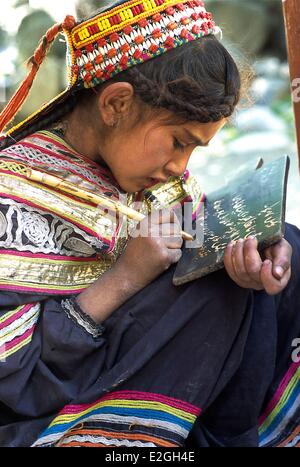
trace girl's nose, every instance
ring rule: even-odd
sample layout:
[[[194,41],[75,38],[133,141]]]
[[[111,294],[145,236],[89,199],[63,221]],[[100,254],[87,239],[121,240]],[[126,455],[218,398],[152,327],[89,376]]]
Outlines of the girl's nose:
[[[190,156],[189,154],[189,157],[187,157],[175,160],[170,161],[165,167],[165,171],[168,176],[182,176],[186,170]]]

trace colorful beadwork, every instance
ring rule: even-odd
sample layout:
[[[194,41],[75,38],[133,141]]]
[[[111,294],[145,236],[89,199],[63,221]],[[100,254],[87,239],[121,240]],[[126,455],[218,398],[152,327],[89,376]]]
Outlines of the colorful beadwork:
[[[175,0],[132,0],[103,13],[74,27],[71,32],[65,31],[69,41],[69,48],[71,52],[71,61],[70,72],[72,85],[89,88],[101,83],[132,66],[146,61],[181,45],[209,34],[218,34],[220,30],[213,21],[211,13],[207,13],[202,0],[183,1],[179,3]]]
[[[207,12],[203,0],[183,0],[179,4],[177,0],[130,0],[78,24],[72,16],[67,16],[63,23],[55,25],[45,34],[33,56],[31,70],[17,91],[0,114],[0,133],[14,117],[27,97],[37,72],[51,44],[58,33],[63,32],[67,40],[68,49],[67,56],[68,86],[66,90],[23,121],[8,131],[7,135],[13,134],[38,117],[54,107],[55,103],[61,102],[68,97],[70,91],[94,87],[108,80],[119,73],[131,67],[161,55],[173,49],[189,42],[211,34],[215,35],[221,33],[220,28],[215,25],[211,13]]]

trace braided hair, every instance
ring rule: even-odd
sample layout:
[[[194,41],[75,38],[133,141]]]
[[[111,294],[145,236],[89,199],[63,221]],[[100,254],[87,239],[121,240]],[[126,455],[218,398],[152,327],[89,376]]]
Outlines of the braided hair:
[[[106,84],[123,81],[132,84],[136,96],[151,109],[163,108],[169,110],[177,118],[187,121],[197,121],[201,123],[215,122],[232,115],[240,97],[241,81],[240,73],[234,60],[226,49],[215,36],[211,35],[188,43],[151,60],[130,68],[114,77]],[[48,115],[13,135],[14,140],[18,141],[32,133],[48,127],[69,113],[88,92],[92,96],[94,90],[82,90],[75,92],[63,103],[58,106]],[[14,143],[8,136],[1,144],[6,147]],[[95,90],[101,90],[101,84]]]
[[[137,66],[130,68],[112,80],[122,80],[130,82],[134,88],[136,95],[145,103],[154,108],[163,108],[168,110],[184,120],[191,121],[197,121],[201,123],[215,122],[232,115],[240,98],[241,80],[240,74],[236,64],[227,50],[215,37],[211,35],[172,50],[161,56]]]

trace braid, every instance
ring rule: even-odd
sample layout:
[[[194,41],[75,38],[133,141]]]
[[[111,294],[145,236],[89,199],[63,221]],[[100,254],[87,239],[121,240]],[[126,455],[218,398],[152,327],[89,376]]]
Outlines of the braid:
[[[204,123],[215,122],[225,117],[229,117],[233,113],[236,103],[236,96],[230,95],[222,98],[222,102],[218,105],[210,105],[210,96],[204,96],[199,93],[199,85],[187,78],[183,78],[166,84],[161,88],[153,81],[148,78],[139,71],[138,66],[128,70],[129,79],[134,88],[136,93],[143,102],[153,107],[162,107],[176,114],[186,120],[198,121]],[[188,101],[188,97],[193,94],[193,102]],[[185,99],[181,97],[185,95]]]
[[[238,70],[231,56],[217,39],[212,36],[208,36],[200,41],[195,41],[163,55],[156,59],[128,69],[115,79],[130,82],[134,88],[136,95],[145,103],[154,108],[165,108],[184,120],[197,121],[202,123],[215,122],[232,115],[239,99],[240,91],[240,78]]]

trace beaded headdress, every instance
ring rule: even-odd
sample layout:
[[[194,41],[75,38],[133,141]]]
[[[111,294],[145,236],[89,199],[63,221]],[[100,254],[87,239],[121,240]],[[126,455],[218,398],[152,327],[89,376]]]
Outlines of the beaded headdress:
[[[29,125],[41,116],[49,113],[57,105],[65,101],[72,92],[84,88],[92,88],[106,81],[130,67],[137,65],[154,58],[186,43],[208,35],[220,33],[220,29],[215,25],[211,13],[207,12],[203,0],[184,0],[180,2],[176,0],[132,0],[115,3],[87,20],[77,23],[73,16],[67,16],[63,24],[57,24],[47,31],[29,62],[31,68],[26,78],[0,115],[0,133],[13,118],[25,100],[30,90],[35,76],[53,41],[60,32],[66,36],[67,45],[68,86],[66,90],[27,119],[9,131],[8,135]]]

